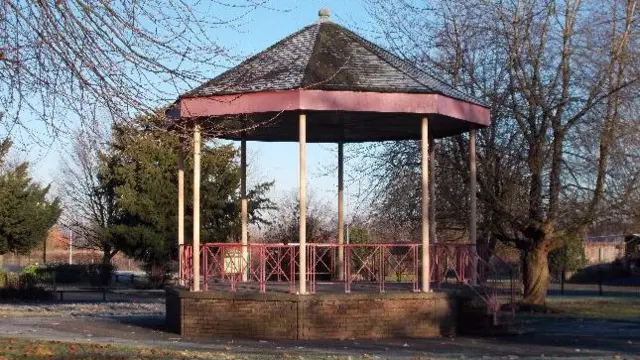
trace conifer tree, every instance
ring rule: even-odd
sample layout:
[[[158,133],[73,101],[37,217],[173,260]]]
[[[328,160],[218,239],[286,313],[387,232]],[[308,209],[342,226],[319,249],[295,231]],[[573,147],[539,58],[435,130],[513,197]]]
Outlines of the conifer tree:
[[[5,160],[12,143],[8,138],[0,143],[0,255],[9,252],[21,254],[26,254],[43,243],[47,235],[48,230],[55,224],[61,212],[58,198],[49,201],[48,196],[50,186],[43,187],[31,179],[28,172],[28,162],[23,162],[15,166],[8,165]]]

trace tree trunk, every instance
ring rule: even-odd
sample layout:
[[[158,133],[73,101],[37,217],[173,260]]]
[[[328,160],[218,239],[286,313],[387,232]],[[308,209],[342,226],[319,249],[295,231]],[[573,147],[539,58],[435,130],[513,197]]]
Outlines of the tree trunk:
[[[523,258],[523,279],[524,291],[522,303],[540,305],[544,305],[549,281],[548,252],[548,247],[543,242],[538,243],[532,250],[526,252]]]
[[[111,265],[111,261],[113,256],[110,251],[103,251],[102,261],[102,265],[104,266],[108,266]]]
[[[103,253],[100,272],[100,281],[102,286],[106,286],[110,284],[112,273],[112,259],[116,252],[112,252],[107,249],[103,249]]]

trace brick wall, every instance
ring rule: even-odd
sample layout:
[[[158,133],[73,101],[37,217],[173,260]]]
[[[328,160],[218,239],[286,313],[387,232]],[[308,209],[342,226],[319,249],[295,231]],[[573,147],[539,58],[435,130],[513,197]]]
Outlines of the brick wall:
[[[623,258],[625,254],[625,246],[622,240],[618,242],[585,242],[584,245],[585,256],[588,264],[596,264],[609,263],[613,262],[617,259]]]
[[[181,303],[182,301],[180,297],[175,294],[169,293],[168,289],[167,293],[165,305],[166,307],[165,318],[167,330],[174,333],[181,333],[181,310],[182,306]]]
[[[455,333],[455,316],[457,309],[455,300],[443,293],[417,294],[319,294],[305,296],[298,296],[286,294],[195,293],[174,289],[167,289],[167,323],[169,330],[190,337],[228,337],[284,339],[335,339],[401,337],[431,337]]]

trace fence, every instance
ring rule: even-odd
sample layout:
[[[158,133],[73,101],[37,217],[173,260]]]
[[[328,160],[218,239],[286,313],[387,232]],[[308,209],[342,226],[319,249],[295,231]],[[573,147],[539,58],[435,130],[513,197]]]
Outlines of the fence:
[[[380,292],[393,291],[418,291],[420,280],[419,244],[343,244],[344,251],[344,265],[341,270],[337,261],[338,244],[307,244],[306,277],[309,292],[314,293],[325,284],[324,291],[336,291],[338,284],[346,294],[363,288],[374,289]],[[299,246],[295,244],[254,244],[244,245],[233,243],[210,243],[201,245],[200,254],[202,290],[207,291],[214,285],[235,292],[240,283],[257,285],[257,291],[266,293],[267,289],[295,293],[299,267]],[[486,247],[467,244],[432,244],[430,248],[430,280],[437,288],[465,285],[488,303],[494,303],[498,297],[508,297],[512,302],[516,287],[515,280],[518,276],[513,268],[494,254]],[[181,278],[183,284],[190,284],[193,248],[189,245],[184,245]]]
[[[0,266],[10,270],[16,270],[28,265],[43,264],[43,256],[42,251],[34,251],[27,255],[18,255],[9,253],[0,256]],[[73,264],[99,264],[102,260],[102,253],[98,251],[88,250],[73,250]],[[139,271],[142,267],[142,263],[119,253],[113,257],[111,262],[118,270],[133,271]],[[54,251],[48,251],[46,256],[47,260],[47,264],[55,264],[68,263],[69,259],[69,252],[56,250]]]
[[[236,291],[238,282],[256,282],[260,292],[265,292],[267,283],[288,283],[290,293],[295,291],[295,270],[298,266],[298,247],[290,245],[258,244],[245,245],[226,244],[205,244],[201,246],[201,273],[203,285],[203,290],[207,291],[211,282],[216,281],[227,283],[231,291]],[[190,274],[191,265],[189,260],[183,262],[189,264],[189,269],[184,270],[183,274]],[[184,253],[188,256],[192,256],[192,250],[188,249]],[[311,280],[311,273],[307,276]]]
[[[610,297],[640,298],[640,276],[634,272],[629,263],[619,259],[609,263],[597,264],[589,265],[578,271],[564,272],[560,269],[550,269],[550,282],[547,294],[554,296],[567,296],[572,297],[576,296],[589,297],[599,296]]]

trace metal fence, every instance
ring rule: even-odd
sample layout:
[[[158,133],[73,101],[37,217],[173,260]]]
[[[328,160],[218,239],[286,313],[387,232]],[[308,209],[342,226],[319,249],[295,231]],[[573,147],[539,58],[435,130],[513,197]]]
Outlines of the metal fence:
[[[19,255],[8,253],[0,256],[0,267],[10,271],[18,271],[25,266],[32,265],[39,265],[44,264],[42,251],[34,251],[30,254],[26,255]],[[143,263],[130,258],[121,253],[117,253],[111,260],[112,265],[119,270],[128,271],[141,271]],[[72,261],[75,264],[98,264],[102,262],[102,253],[98,251],[88,250],[77,250],[73,252]],[[63,264],[69,262],[69,253],[65,251],[49,251],[46,255],[46,264]]]
[[[381,292],[394,291],[418,291],[420,282],[420,244],[411,243],[401,244],[342,244],[344,255],[343,267],[338,263],[338,244],[307,244],[306,277],[310,294],[320,291],[332,292],[373,291]],[[236,243],[209,243],[200,245],[200,271],[202,290],[207,291],[217,289],[235,292],[243,284],[243,291],[282,291],[295,293],[299,267],[299,244],[252,243],[244,246]],[[495,306],[499,297],[512,302],[516,288],[517,270],[491,252],[487,247],[467,244],[432,244],[430,248],[430,264],[429,275],[432,286],[439,288],[464,287],[473,291],[488,303]],[[180,278],[183,285],[189,285],[191,281],[192,258],[193,248],[186,244],[181,251],[183,258]]]

